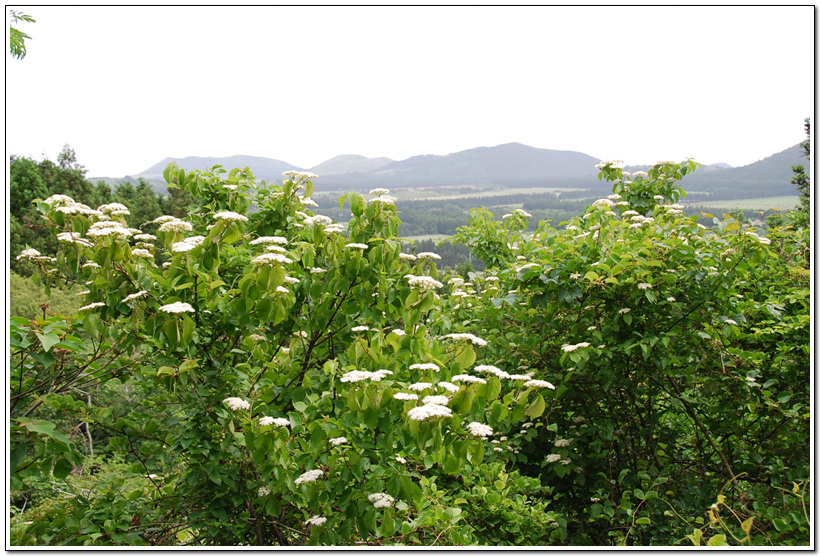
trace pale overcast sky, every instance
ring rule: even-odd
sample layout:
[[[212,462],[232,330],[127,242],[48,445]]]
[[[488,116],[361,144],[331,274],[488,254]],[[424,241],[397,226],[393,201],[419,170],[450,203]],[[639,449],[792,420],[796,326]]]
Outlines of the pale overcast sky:
[[[401,160],[418,154],[447,154],[470,148],[516,142],[540,148],[578,151],[603,159],[618,158],[634,164],[689,157],[703,163],[749,164],[803,141],[803,118],[814,116],[814,7],[153,7],[19,7],[37,21],[17,25],[30,36],[25,60],[6,60],[6,153],[55,160],[64,144],[71,144],[90,177],[135,175],[166,157],[248,155],[270,157],[307,169],[341,153]]]

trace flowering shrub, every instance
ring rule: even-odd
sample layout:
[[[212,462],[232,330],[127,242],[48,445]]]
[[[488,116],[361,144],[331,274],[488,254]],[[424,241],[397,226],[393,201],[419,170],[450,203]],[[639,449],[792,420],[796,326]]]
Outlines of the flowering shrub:
[[[73,492],[55,512],[38,516],[20,537],[75,544],[354,545],[677,543],[685,540],[726,480],[731,490],[727,503],[766,513],[774,528],[757,519],[759,543],[800,540],[803,533],[775,522],[795,508],[772,509],[782,481],[804,482],[808,476],[808,276],[800,254],[807,237],[715,219],[712,231],[682,212],[677,180],[697,166],[664,162],[629,180],[618,163],[601,163],[601,177],[614,182],[614,195],[597,201],[560,231],[542,223],[534,235],[526,235],[528,213],[518,209],[498,222],[480,208],[456,237],[486,261],[488,272],[465,279],[439,273],[436,253],[403,254],[394,199],[384,190],[342,196],[353,214],[346,227],[310,213],[314,174],[289,172],[281,185],[257,184],[249,170],[187,172],[169,164],[164,178],[196,199],[185,219],[165,215],[136,229],[125,228],[122,207],[80,208],[69,199],[36,202],[39,211],[61,240],[55,259],[31,251],[25,255],[45,285],[78,275],[87,284],[81,321],[12,320],[12,482],[19,487],[44,475],[64,479],[84,462],[78,446],[50,420],[26,420],[38,403],[77,416],[87,429],[112,428],[110,445],[131,461],[130,473],[144,479],[118,499],[109,492]],[[102,383],[115,375],[143,393],[141,404],[111,426],[111,409],[62,396],[79,383]],[[123,515],[136,516],[123,530]]]
[[[161,217],[135,231],[124,228],[121,211],[58,211],[64,204],[37,203],[55,234],[74,233],[38,271],[42,280],[55,281],[79,272],[87,284],[84,329],[98,345],[109,345],[128,356],[122,376],[148,396],[144,406],[119,425],[112,443],[134,459],[133,473],[163,475],[162,483],[150,482],[141,494],[157,522],[143,522],[130,531],[149,544],[195,543],[236,545],[482,543],[469,525],[470,509],[457,507],[463,486],[438,487],[444,478],[467,474],[506,457],[490,448],[495,431],[510,429],[525,419],[540,417],[552,392],[545,380],[518,381],[497,376],[480,379],[466,373],[478,371],[488,342],[455,326],[432,331],[427,324],[436,321],[444,286],[438,279],[435,252],[404,258],[397,232],[399,222],[393,202],[370,202],[354,192],[344,197],[354,215],[345,228],[309,213],[312,176],[294,172],[280,185],[256,184],[249,171],[186,172],[170,165],[164,174],[170,185],[191,193],[197,199],[187,218]],[[33,455],[26,447],[33,434],[50,435],[64,452],[62,470],[80,464],[80,455],[67,439],[43,423],[13,428],[18,467],[26,466]],[[31,343],[29,330],[19,322],[16,329],[21,356],[53,345]],[[93,427],[105,424],[105,410],[83,407],[81,417]],[[549,511],[538,519],[557,524],[549,538],[561,539],[565,521]],[[92,347],[75,344],[69,358],[80,368]],[[54,364],[41,353],[37,373],[56,373]],[[40,518],[31,527],[32,534],[42,534],[54,524]],[[97,520],[78,505],[67,513],[76,519]],[[117,542],[114,536],[73,539],[88,544]],[[33,365],[22,363],[15,374],[27,381]],[[139,436],[145,449],[136,450],[132,442]],[[55,337],[54,346],[67,345],[64,337]]]

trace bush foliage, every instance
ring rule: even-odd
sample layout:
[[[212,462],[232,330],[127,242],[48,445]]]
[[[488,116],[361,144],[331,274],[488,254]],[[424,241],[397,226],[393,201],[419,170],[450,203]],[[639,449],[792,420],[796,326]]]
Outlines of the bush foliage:
[[[115,202],[87,212],[66,195],[33,202],[58,247],[52,258],[27,250],[18,258],[47,289],[78,276],[88,289],[77,315],[11,318],[11,480],[14,509],[13,545],[592,545],[809,544],[809,333],[808,230],[789,226],[764,229],[726,217],[707,229],[675,203],[684,195],[677,182],[697,164],[664,162],[629,177],[615,161],[600,164],[600,178],[613,183],[613,196],[596,201],[559,231],[544,223],[528,234],[530,215],[520,208],[498,222],[487,209],[477,209],[455,238],[481,258],[487,270],[464,277],[437,269],[437,253],[409,251],[400,239],[395,200],[384,190],[342,196],[353,214],[345,229],[310,210],[314,175],[290,171],[282,184],[257,183],[249,169],[186,171],[169,164],[165,181],[191,200],[183,218],[169,214],[130,228],[128,208]]]

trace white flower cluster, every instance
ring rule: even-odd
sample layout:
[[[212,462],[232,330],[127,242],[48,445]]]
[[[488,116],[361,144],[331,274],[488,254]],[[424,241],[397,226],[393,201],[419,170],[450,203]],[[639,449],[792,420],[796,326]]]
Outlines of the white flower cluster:
[[[356,243],[349,243],[344,246],[347,248],[351,248],[364,250],[368,248],[368,244]]]
[[[549,463],[553,463],[558,461],[562,459],[560,454],[549,454],[546,458],[546,462]]]
[[[125,216],[130,215],[130,212],[126,206],[119,203],[111,203],[98,206],[97,210],[105,214],[114,215],[120,215]]]
[[[289,264],[293,262],[292,260],[285,256],[279,253],[265,253],[252,259],[251,263],[259,265],[264,264],[274,265],[275,264]]]
[[[303,483],[313,482],[323,475],[323,470],[312,470],[304,473],[297,478],[294,482],[296,485]]]
[[[611,166],[613,168],[623,168],[625,165],[622,160],[605,160],[596,165],[595,164],[595,168],[602,169],[607,166]]]
[[[481,378],[465,374],[460,374],[452,377],[450,380],[460,382],[466,382],[482,384],[486,384],[486,380]]]
[[[306,524],[314,526],[320,526],[327,522],[327,518],[323,516],[314,516],[307,520],[306,519]]]
[[[423,421],[429,419],[434,419],[438,417],[452,417],[452,412],[450,409],[443,405],[432,403],[428,403],[414,408],[408,411],[408,417],[413,420]]]
[[[249,242],[251,245],[270,244],[275,244],[284,245],[288,243],[287,238],[279,236],[261,236]]]
[[[574,345],[568,344],[561,345],[564,352],[571,352],[576,350],[580,348],[585,348],[591,345],[589,342],[582,342]]]
[[[440,260],[441,258],[438,254],[431,252],[421,252],[416,255],[418,260],[419,259],[425,259]]]
[[[160,311],[168,313],[195,312],[193,308],[190,304],[182,302],[174,302],[174,303],[166,305],[159,308]]]
[[[428,290],[442,288],[443,284],[440,282],[429,276],[417,276],[409,274],[404,277],[408,279],[408,285],[423,290]]]
[[[317,224],[332,224],[332,219],[326,216],[322,215],[316,215],[314,216],[307,216],[304,220],[304,224],[308,226],[313,226]]]
[[[570,439],[559,439],[555,441],[554,446],[557,447],[567,447],[572,444],[572,440]]]
[[[395,399],[407,401],[418,400],[418,395],[414,394],[401,392],[396,392],[398,393],[394,393],[393,398]]]
[[[422,398],[422,403],[427,404],[434,404],[444,406],[446,406],[450,400],[449,401],[449,397],[442,395],[429,395]]]
[[[141,291],[129,295],[123,299],[123,302],[128,302],[139,298],[149,293],[145,290],[141,290]]]
[[[92,303],[88,305],[79,308],[77,312],[81,311],[93,309],[99,307],[105,306],[105,303],[99,302],[95,302],[97,303]]]
[[[460,390],[460,387],[453,384],[449,382],[443,381],[436,383],[436,386],[445,390],[446,390],[451,393],[454,393]]]
[[[420,363],[418,364],[413,364],[409,366],[409,370],[429,370],[437,372],[441,370],[438,365],[431,363]]]
[[[354,370],[348,372],[341,376],[340,381],[343,382],[357,382],[365,380],[369,380],[377,382],[380,381],[387,376],[393,374],[393,372],[385,369],[381,369],[374,372]]]
[[[547,381],[539,380],[529,380],[522,385],[526,387],[548,388],[554,390],[556,387]]]
[[[49,262],[51,257],[43,256],[37,249],[29,248],[22,251],[16,258],[16,260],[26,260],[32,262]]]
[[[142,241],[152,241],[157,239],[157,236],[150,234],[144,233],[140,233],[142,234],[137,234],[133,236],[135,240]]]
[[[615,202],[607,198],[608,199],[599,199],[595,201],[592,205],[594,207],[611,207],[615,205]]]
[[[383,195],[387,195],[391,192],[390,191],[389,189],[381,188],[377,188],[370,191],[369,194],[382,196]]]
[[[222,211],[217,213],[212,216],[218,220],[225,220],[230,222],[243,221],[248,221],[248,218],[245,216],[232,211]]]
[[[467,427],[473,436],[485,438],[493,435],[493,430],[490,426],[480,423],[476,422],[472,422],[467,425]]]
[[[361,332],[368,331],[370,330],[368,326],[354,326],[356,327],[352,327],[351,330],[353,332]]]
[[[250,404],[247,401],[237,397],[230,397],[223,400],[223,401],[230,409],[234,411],[241,410],[246,410],[250,408]]]
[[[91,225],[86,234],[87,236],[100,237],[116,235],[121,238],[127,238],[133,235],[130,230],[117,221],[98,221]]]
[[[191,224],[172,216],[160,216],[152,222],[161,224],[157,231],[161,232],[177,232],[190,231],[193,229]]]
[[[342,436],[343,437],[338,437],[329,439],[328,442],[334,446],[338,446],[341,444],[348,443],[348,442],[347,438]]]
[[[403,252],[399,253],[399,258],[403,260],[414,261],[418,258],[415,255],[407,253]]]
[[[265,416],[259,419],[259,425],[262,426],[274,425],[278,427],[285,427],[290,426],[289,420],[284,418],[277,418]]]
[[[292,179],[296,178],[301,179],[311,179],[316,178],[319,176],[310,172],[305,172],[293,170],[289,171],[283,172],[283,175],[290,177]]]
[[[375,493],[368,496],[368,500],[372,503],[375,508],[381,508],[390,507],[394,501],[393,497],[385,493]]]
[[[81,235],[77,232],[65,232],[57,234],[57,239],[62,242],[69,243],[73,243],[84,246],[89,247],[93,247],[93,243],[87,239],[81,237]]]
[[[481,346],[487,346],[488,342],[472,334],[466,333],[454,333],[443,336],[447,338],[455,340],[465,340],[470,342],[474,345]]]

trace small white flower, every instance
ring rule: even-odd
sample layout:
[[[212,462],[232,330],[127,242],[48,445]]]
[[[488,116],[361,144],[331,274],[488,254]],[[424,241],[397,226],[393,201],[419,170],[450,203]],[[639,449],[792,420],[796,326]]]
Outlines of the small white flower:
[[[389,507],[394,503],[394,498],[388,494],[382,493],[375,493],[368,496],[368,500],[372,503],[375,508],[382,508]]]
[[[349,243],[344,246],[347,248],[361,249],[363,250],[368,248],[368,245],[360,243]]]
[[[550,383],[546,381],[540,380],[528,380],[530,381],[524,382],[523,386],[528,387],[533,387],[555,389],[555,386]]]
[[[351,330],[353,332],[361,332],[368,331],[370,330],[368,326],[354,326],[356,327],[352,327]]]
[[[452,377],[451,379],[452,381],[463,382],[475,383],[482,384],[486,384],[486,380],[481,378],[465,374],[460,374]]]
[[[396,461],[402,464],[406,464],[407,463],[406,459],[400,456],[396,456]]]
[[[417,258],[420,259],[425,259],[440,260],[441,258],[438,254],[430,252],[422,252],[417,254]]]
[[[251,245],[268,244],[275,244],[284,245],[288,243],[287,238],[279,236],[260,236],[259,238],[255,239],[250,242]]]
[[[416,276],[408,274],[404,277],[408,279],[408,284],[412,287],[418,287],[419,289],[426,290],[442,288],[443,284],[429,276]]]
[[[97,303],[92,303],[88,305],[79,308],[78,311],[83,311],[105,306],[105,303],[99,302],[95,302]]]
[[[310,269],[310,273],[313,274],[321,274],[327,272],[325,269],[317,267],[313,267]]]
[[[404,330],[400,329],[393,329],[391,332],[396,335],[399,336],[405,336],[406,334],[406,332]]]
[[[340,379],[341,382],[357,382],[371,379],[372,373],[368,371],[362,371],[355,370],[345,373]]]
[[[409,370],[429,370],[437,372],[441,370],[438,365],[431,363],[423,363],[421,364],[414,364],[409,366]]]
[[[159,310],[168,313],[194,312],[193,308],[190,304],[181,302],[177,302],[160,307]]]
[[[140,248],[136,248],[131,251],[132,256],[140,258],[153,259],[153,254],[149,250]]]
[[[396,399],[405,401],[418,400],[418,395],[414,394],[401,392],[396,392],[398,393],[394,393],[393,398]]]
[[[438,417],[452,417],[452,410],[445,406],[436,404],[426,404],[412,409],[406,414],[411,418],[409,419],[421,421]]]
[[[640,283],[637,285],[638,289],[645,290],[653,287],[653,285],[648,283]]]
[[[403,260],[415,261],[417,259],[415,255],[407,253],[399,253],[399,258]]]
[[[212,216],[216,219],[229,221],[233,222],[236,221],[248,221],[248,218],[246,216],[230,211],[224,211],[213,214],[215,215]]]
[[[190,231],[193,229],[191,224],[187,222],[171,217],[173,219],[164,221],[158,229],[158,231],[163,232]],[[158,219],[153,222],[157,222]]]
[[[419,391],[427,389],[432,388],[432,383],[424,382],[420,382],[412,384],[408,387],[410,390]]]
[[[472,435],[485,438],[493,435],[493,430],[490,426],[480,423],[476,422],[472,422],[467,425],[467,427]]]
[[[586,342],[582,342],[574,345],[564,344],[561,349],[565,352],[570,352],[580,348],[590,347],[590,343]]]
[[[298,484],[316,481],[320,477],[324,474],[322,470],[312,470],[304,473],[293,482],[298,485]]]
[[[459,391],[459,387],[449,382],[443,381],[436,383],[437,388],[438,387],[444,389],[451,393],[455,393],[455,392]]]
[[[619,314],[625,314],[631,312],[631,308],[623,308],[619,310]]]
[[[258,491],[257,493],[259,497],[261,497],[269,495],[271,491],[268,487],[259,487]]]
[[[273,265],[274,263],[281,264],[290,264],[294,261],[279,253],[265,253],[252,259],[250,263],[257,264],[268,264]]]
[[[555,441],[554,446],[557,447],[565,447],[569,446],[572,442],[572,440],[570,439],[559,439]]]
[[[376,195],[386,195],[390,193],[391,192],[387,189],[383,188],[375,188],[369,192],[369,194]]]
[[[423,398],[422,402],[426,404],[434,404],[439,405],[446,406],[450,399],[446,396],[440,395],[428,395]]]
[[[171,249],[172,252],[177,253],[186,252],[191,250],[197,247],[197,245],[186,241],[178,242],[172,244]]]
[[[579,279],[581,275],[579,274],[581,273],[573,273],[571,274],[570,274],[569,278],[574,280],[575,279]]]
[[[145,290],[143,290],[127,296],[127,297],[123,299],[123,302],[128,302],[139,298],[149,293]]]
[[[237,397],[230,397],[223,400],[223,401],[230,409],[234,411],[241,410],[246,410],[250,408],[249,402]]]
[[[337,446],[341,444],[348,443],[348,441],[346,437],[336,437],[338,438],[333,438],[328,440],[329,443],[335,446]]]
[[[547,463],[552,463],[556,462],[560,460],[562,456],[559,454],[549,454],[546,458]]]
[[[314,516],[307,520],[306,519],[306,524],[308,524],[314,526],[320,526],[327,522],[327,518],[323,516]]]

